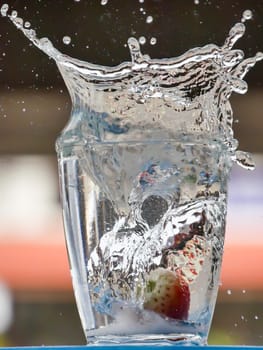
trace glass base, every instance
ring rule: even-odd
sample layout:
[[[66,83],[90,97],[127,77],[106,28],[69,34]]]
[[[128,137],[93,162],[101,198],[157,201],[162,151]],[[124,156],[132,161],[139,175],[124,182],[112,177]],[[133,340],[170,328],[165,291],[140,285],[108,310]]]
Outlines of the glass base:
[[[175,334],[141,334],[125,336],[119,336],[109,335],[101,336],[103,335],[97,336],[87,336],[87,341],[88,345],[96,344],[101,345],[126,345],[124,344],[131,345],[148,345],[153,346],[157,345],[162,346],[185,345],[189,346],[194,345],[207,345],[207,339],[199,335],[186,333],[184,334],[179,334],[173,333]]]

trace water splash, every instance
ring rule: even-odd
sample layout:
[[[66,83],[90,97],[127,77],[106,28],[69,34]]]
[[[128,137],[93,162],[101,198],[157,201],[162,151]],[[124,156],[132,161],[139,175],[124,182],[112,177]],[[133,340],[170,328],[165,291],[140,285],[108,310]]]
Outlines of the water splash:
[[[7,16],[24,35],[36,46],[56,61],[71,95],[74,104],[88,105],[95,111],[102,112],[101,102],[103,98],[105,110],[111,111],[104,121],[105,127],[102,132],[97,128],[92,127],[87,131],[91,136],[101,140],[121,140],[125,133],[126,139],[136,139],[136,133],[141,137],[142,127],[150,132],[145,132],[144,137],[161,138],[173,139],[178,133],[196,136],[200,135],[221,141],[229,146],[229,150],[233,153],[233,158],[239,165],[252,170],[254,165],[249,154],[239,151],[235,152],[238,143],[233,136],[233,114],[229,99],[232,92],[243,94],[247,92],[248,87],[243,78],[255,64],[263,59],[263,55],[260,51],[253,57],[245,58],[242,50],[232,48],[244,34],[246,28],[244,23],[253,17],[252,11],[248,10],[244,11],[240,22],[235,24],[230,30],[222,47],[212,44],[188,50],[179,57],[164,59],[154,59],[142,54],[140,45],[146,44],[146,39],[143,35],[139,40],[131,38],[127,41],[132,62],[126,62],[114,67],[107,67],[84,62],[65,55],[56,49],[48,38],[38,38],[35,31],[14,11],[8,14],[9,5],[3,4],[1,8],[1,16]],[[138,104],[142,104],[140,113],[144,115],[144,120],[138,119]],[[156,38],[151,38],[150,45],[156,45]],[[71,41],[64,38],[63,42],[68,45]],[[150,22],[152,17],[148,16],[146,21]],[[104,6],[108,1],[100,1]]]

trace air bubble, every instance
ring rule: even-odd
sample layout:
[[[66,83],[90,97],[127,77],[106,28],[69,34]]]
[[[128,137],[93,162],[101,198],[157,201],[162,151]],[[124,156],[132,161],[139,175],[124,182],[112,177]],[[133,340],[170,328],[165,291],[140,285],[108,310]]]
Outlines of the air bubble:
[[[139,39],[139,43],[142,45],[144,45],[146,42],[146,38],[143,36],[142,35]]]
[[[107,5],[108,1],[109,0],[101,0],[101,5],[104,5],[102,6]]]
[[[0,11],[0,12],[3,17],[7,16],[8,8],[9,10],[9,5],[5,3],[5,4],[2,5]]]
[[[145,22],[149,24],[153,22],[153,17],[151,16],[147,16],[146,20],[147,21]]]
[[[68,36],[64,36],[62,40],[64,41],[62,42],[66,45],[69,45],[71,42],[71,37]]]

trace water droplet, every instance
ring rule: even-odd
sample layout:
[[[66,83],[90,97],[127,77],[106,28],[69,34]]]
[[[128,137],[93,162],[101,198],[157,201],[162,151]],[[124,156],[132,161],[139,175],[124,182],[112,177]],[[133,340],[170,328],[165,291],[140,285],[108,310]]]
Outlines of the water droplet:
[[[108,0],[101,0],[101,5],[106,5],[108,2]]]
[[[232,48],[239,38],[240,38],[244,35],[246,28],[244,24],[242,23],[237,23],[231,28],[227,37],[224,44],[223,48],[230,49]]]
[[[139,3],[144,3],[144,0],[139,0]]]
[[[157,43],[157,39],[154,37],[153,36],[150,40],[150,44],[153,45],[155,45]]]
[[[256,314],[254,317],[255,320],[258,320],[259,318]]]
[[[146,38],[143,36],[142,35],[139,39],[139,43],[142,45],[144,45],[146,42]]]
[[[26,21],[24,24],[25,29],[26,28],[30,28],[31,24],[29,21]]]
[[[11,14],[11,16],[13,19],[16,18],[18,13],[16,12],[18,11],[13,10]]]
[[[245,288],[244,290],[243,288],[242,293],[245,294],[246,292]]]
[[[245,23],[244,22],[253,18],[253,14],[251,10],[248,9],[244,11],[242,15],[241,22]]]
[[[22,108],[22,112],[26,112],[26,108]]]
[[[140,49],[140,45],[137,39],[136,39],[132,37],[128,39],[128,44],[131,56],[132,61],[134,62],[138,62],[142,60],[143,58]]]
[[[235,157],[237,164],[238,164],[242,167],[248,170],[254,170],[255,168],[255,163],[253,159],[251,154],[247,152],[241,151],[239,151],[239,150],[235,152]]]
[[[244,320],[246,318],[242,315],[241,314],[241,319]]]
[[[22,28],[23,26],[23,19],[19,17],[15,17],[13,20],[13,21],[17,28]]]
[[[67,36],[64,36],[63,38],[63,42],[65,45],[69,45],[71,42],[71,37]]]
[[[153,22],[153,17],[151,16],[147,16],[146,20],[147,21],[145,22],[149,24]]]
[[[199,5],[199,0],[194,0],[194,4],[197,5]]]
[[[8,8],[9,10],[9,5],[5,3],[5,4],[2,5],[0,11],[0,12],[3,17],[7,16]]]
[[[232,293],[232,292],[229,288],[227,291],[228,296],[229,295],[233,294]]]

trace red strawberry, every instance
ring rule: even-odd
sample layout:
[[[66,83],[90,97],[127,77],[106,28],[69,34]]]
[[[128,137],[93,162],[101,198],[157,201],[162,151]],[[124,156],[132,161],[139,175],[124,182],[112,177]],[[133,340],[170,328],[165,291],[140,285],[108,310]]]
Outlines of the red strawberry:
[[[180,272],[174,272],[163,268],[159,268],[150,272],[147,282],[145,297],[144,308],[158,313],[164,316],[176,319],[183,320],[187,319],[190,303],[190,291],[187,283],[183,277]]]

